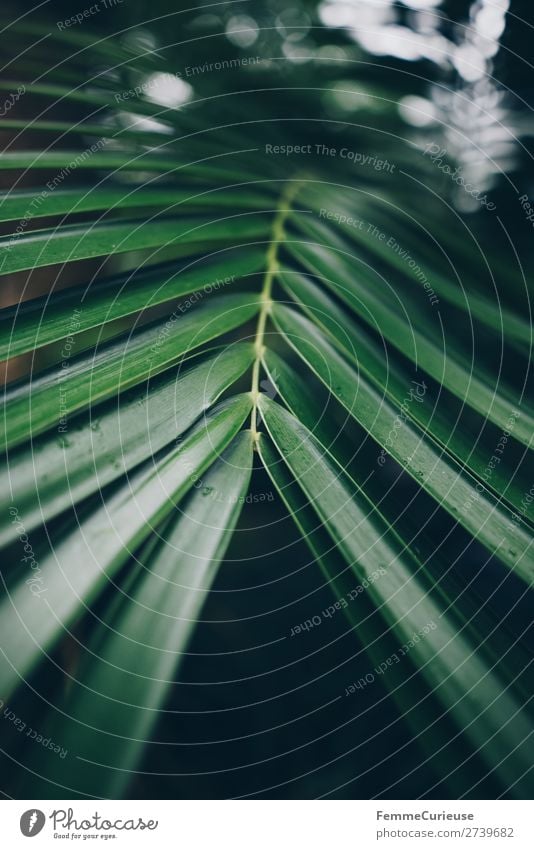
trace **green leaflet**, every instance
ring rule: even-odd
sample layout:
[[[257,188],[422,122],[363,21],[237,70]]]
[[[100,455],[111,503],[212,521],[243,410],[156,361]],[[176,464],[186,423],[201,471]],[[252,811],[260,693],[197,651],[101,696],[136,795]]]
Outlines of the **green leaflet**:
[[[83,79],[77,86],[67,86],[54,83],[33,83],[31,87],[32,95],[53,99],[54,105],[64,100],[72,101],[95,106],[120,108],[121,100],[115,100],[115,93],[120,95],[124,92],[115,92],[102,88],[85,88]],[[137,98],[128,98],[125,103],[128,112],[159,117],[164,110],[167,118],[173,113],[181,113],[182,109],[169,107],[163,110],[159,104]],[[0,85],[0,90],[15,91],[22,83],[17,80],[1,80]]]
[[[368,592],[398,638],[400,647],[432,623],[436,626],[417,641],[411,649],[412,656],[437,696],[492,769],[498,763],[505,781],[516,782],[514,793],[524,792],[529,760],[524,743],[531,733],[531,722],[524,709],[504,687],[498,677],[476,653],[476,648],[456,627],[453,617],[447,617],[435,598],[417,563],[371,503],[345,480],[341,471],[336,469],[308,430],[275,402],[262,395],[260,401],[262,415],[269,433],[284,460],[347,560],[362,581],[371,570],[383,569],[385,573],[369,586]],[[507,722],[513,715],[514,723]]]
[[[62,121],[44,120],[34,120],[31,124],[32,132],[48,134],[55,136],[76,136],[82,133],[88,136],[95,136],[105,138],[111,138],[131,141],[132,140],[148,139],[161,141],[161,133],[139,132],[138,130],[102,125],[104,124],[82,122],[73,124]],[[7,118],[2,121],[2,126],[7,130],[16,130],[20,131],[28,128],[28,121]],[[22,190],[20,194],[25,194]]]
[[[66,46],[80,48],[73,53],[75,58],[84,61],[90,61],[94,55],[102,54],[114,63],[126,61],[131,68],[146,68],[152,70],[157,68],[160,64],[156,56],[151,52],[139,55],[136,51],[123,44],[111,35],[95,40],[94,34],[69,28],[61,29],[57,27],[51,29],[48,25],[23,18],[10,24],[8,32],[10,38],[20,40],[22,44],[33,43],[33,39],[56,42],[60,48]],[[49,63],[45,69],[50,72]],[[79,70],[77,76],[80,81]],[[177,15],[181,14],[178,10]]]
[[[515,634],[506,642],[507,625],[503,624],[500,608],[494,608],[492,595],[485,596],[483,604],[477,594],[465,593],[465,586],[456,567],[458,557],[467,554],[467,549],[454,553],[447,551],[446,539],[440,539],[438,545],[430,527],[425,527],[428,513],[415,511],[409,503],[399,516],[396,510],[394,523],[389,517],[388,490],[380,479],[369,473],[368,457],[371,439],[358,443],[345,434],[345,426],[329,407],[331,394],[326,405],[314,397],[314,390],[310,391],[309,381],[302,381],[295,370],[272,351],[267,351],[265,362],[271,385],[277,389],[293,416],[306,427],[355,489],[362,489],[376,508],[395,529],[399,537],[416,552],[419,562],[431,569],[434,588],[448,606],[453,603],[456,617],[465,627],[474,628],[473,619],[483,623],[482,632],[498,638],[498,655],[490,650],[491,639],[485,642],[484,649],[494,663],[507,654],[506,674],[512,683],[530,663],[527,640],[526,654],[519,648]],[[300,504],[305,496],[299,496],[296,482],[281,497]],[[338,565],[335,571],[330,565],[326,573],[330,580],[345,578],[350,569],[341,570]],[[335,549],[331,540],[329,545],[321,545],[322,559],[327,552],[327,560],[331,560]],[[303,535],[308,543],[310,528],[320,537],[319,528],[308,521]],[[282,478],[285,467],[279,461],[275,469],[268,472]],[[501,584],[514,583],[513,574],[508,572]],[[376,458],[376,447],[370,459]],[[304,519],[308,510],[304,503]],[[526,598],[529,591],[522,588]],[[513,641],[513,654],[509,651]],[[294,517],[299,525],[299,516]]]
[[[214,183],[227,184],[229,180],[233,182],[241,182],[248,177],[252,182],[258,179],[258,173],[251,173],[233,163],[229,154],[221,153],[189,161],[173,158],[170,151],[166,151],[167,156],[161,156],[152,152],[109,152],[103,151],[104,144],[98,139],[84,151],[29,151],[0,153],[0,171],[21,171],[49,170],[56,173],[49,181],[50,185],[60,184],[70,172],[80,169],[89,169],[122,174],[122,172],[146,172],[166,175],[166,177],[177,177],[182,181],[190,180],[204,183],[208,182],[211,189]]]
[[[5,274],[55,264],[157,247],[161,248],[183,242],[190,249],[196,242],[211,243],[230,241],[234,244],[260,238],[268,233],[268,222],[259,215],[249,214],[242,217],[233,215],[221,220],[189,219],[163,219],[147,222],[143,219],[124,222],[104,222],[88,225],[67,225],[58,229],[38,230],[19,235],[15,233],[0,239],[1,264],[0,273]]]
[[[532,556],[532,536],[523,528],[512,524],[512,512],[504,509],[492,494],[465,474],[457,463],[415,424],[400,416],[398,411],[340,356],[318,328],[307,319],[284,306],[275,304],[272,311],[274,321],[289,343],[347,410],[406,470],[432,497],[485,546],[530,584],[534,576],[534,560]],[[412,404],[417,403],[417,388],[410,399]],[[385,462],[385,454],[377,456],[377,462]]]
[[[59,435],[68,433],[67,417],[80,410],[113,396],[177,363],[184,355],[210,340],[244,323],[256,313],[258,308],[257,296],[228,294],[223,301],[214,298],[182,315],[169,318],[166,323],[159,323],[108,344],[95,351],[69,360],[67,352],[61,365],[32,379],[8,388],[4,396],[4,427],[1,441],[4,446],[14,446],[59,422]]]
[[[355,569],[347,565],[311,504],[268,438],[263,434],[259,441],[259,454],[269,475],[325,577],[336,603],[343,598],[347,606],[341,606],[339,615],[344,615],[354,635],[355,650],[350,663],[346,664],[348,679],[357,680],[360,675],[365,676],[373,665],[377,667],[387,658],[393,657],[400,647],[394,631],[384,627],[383,611],[373,605]],[[422,686],[421,679],[404,666],[390,665],[382,683],[392,692],[403,720],[408,723],[428,756],[439,762],[441,774],[448,777],[452,793],[456,796],[469,791],[473,783],[471,771],[464,770],[461,775],[452,774],[461,756],[458,750],[463,743],[451,739],[442,720],[440,705],[433,705],[432,689]],[[368,708],[363,710],[359,709],[355,719],[364,722]],[[381,710],[381,698],[372,703],[372,711]],[[409,654],[405,661],[411,665]]]
[[[405,204],[409,215],[400,217],[400,212],[392,198],[388,207],[381,206],[381,215],[386,211],[391,225],[406,240],[406,244],[419,245],[421,232],[428,233],[433,244],[432,233],[439,233],[438,240],[446,255],[452,258],[455,268],[459,258],[465,271],[469,290],[468,296],[471,301],[472,287],[476,288],[474,295],[476,301],[478,292],[485,298],[485,286],[480,287],[480,273],[482,269],[486,280],[504,281],[519,293],[521,287],[522,273],[516,258],[512,264],[501,256],[498,251],[487,252],[484,248],[485,221],[480,220],[476,226],[467,224],[456,214],[453,219],[453,227],[443,226],[444,220],[439,205],[432,202],[437,199],[435,190],[427,185],[429,202],[421,207],[417,204]],[[492,297],[502,297],[502,290],[497,294],[492,285]],[[509,313],[503,311],[513,319],[520,318],[517,312]],[[371,208],[376,210],[376,200],[371,198]],[[422,244],[426,254],[428,254],[428,244]],[[417,188],[422,188],[421,181],[416,181]],[[432,250],[431,257],[435,257],[436,253]]]
[[[476,320],[510,341],[515,339],[530,345],[532,341],[532,330],[529,323],[501,306],[495,307],[490,299],[482,296],[457,282],[452,281],[416,255],[412,258],[418,262],[431,287],[440,298],[464,312],[468,312]],[[339,226],[345,236],[363,248],[367,254],[375,255],[387,264],[394,268],[414,286],[414,295],[422,284],[410,270],[402,251],[394,250],[387,241],[393,239],[394,244],[398,244],[397,239],[392,236],[392,232],[398,233],[398,213],[395,217],[395,229],[388,230],[388,219],[386,215],[385,233],[388,238],[381,239],[368,233],[365,227],[361,229],[342,223]],[[321,187],[321,198],[314,198],[317,212],[328,202],[337,214],[355,217],[354,209],[338,196],[329,198],[324,196],[324,187]],[[321,237],[326,235],[326,230],[321,227],[317,221],[309,220],[307,216],[300,224],[311,234]],[[358,211],[361,206],[367,218],[368,212],[366,198],[357,197],[356,202]],[[409,242],[409,234],[406,238],[406,246],[414,242],[412,234]],[[408,251],[403,242],[402,249]],[[387,207],[392,213],[393,207]]]
[[[52,735],[61,740],[61,745],[84,761],[84,768],[72,782],[71,792],[91,795],[97,786],[103,798],[120,798],[125,793],[141,754],[149,742],[152,730],[186,653],[188,642],[234,530],[248,489],[252,465],[252,445],[250,431],[239,433],[220,458],[201,479],[202,486],[194,490],[180,506],[178,514],[165,529],[164,538],[141,553],[119,599],[115,598],[102,618],[94,623],[93,634],[82,665],[66,697],[62,699]],[[60,783],[65,780],[63,765],[53,753],[45,752],[37,771]]]
[[[24,519],[26,533],[89,495],[99,490],[160,450],[187,430],[200,415],[211,407],[223,392],[237,380],[253,362],[253,346],[245,343],[240,343],[218,352],[199,364],[185,366],[132,390],[76,419],[69,425],[67,437],[63,438],[54,431],[33,439],[31,452],[25,444],[9,454],[9,463],[0,473],[0,544],[5,545],[19,537],[16,527],[9,519],[9,508],[14,505]]]
[[[237,280],[260,270],[264,261],[260,251],[240,250],[239,252],[223,250],[207,263],[202,260],[191,261],[177,269],[151,269],[69,289],[65,292],[29,301],[0,311],[0,360],[10,358],[66,337],[75,335],[118,319],[194,292],[196,297],[192,301],[201,300],[212,292],[227,289]]]
[[[179,501],[225,448],[240,429],[251,408],[250,395],[240,395],[211,412],[186,438],[178,447],[174,447],[155,463],[148,463],[131,475],[125,485],[117,489],[82,522],[55,542],[52,549],[39,558],[39,573],[31,572],[21,560],[19,582],[10,589],[0,608],[0,642],[3,652],[0,662],[0,689],[6,699],[79,616],[81,604],[90,605],[139,545],[153,533],[153,529],[170,515]],[[30,586],[25,583],[28,577],[39,579]],[[24,522],[24,517],[15,513],[13,520]]]
[[[349,265],[346,257],[341,256],[338,251],[307,243],[289,243],[288,247],[294,257],[321,280],[356,312],[367,323],[378,330],[395,347],[461,400],[502,429],[507,430],[511,409],[518,408],[522,411],[514,431],[515,438],[527,446],[531,444],[534,422],[532,414],[522,401],[497,384],[493,387],[487,384],[477,371],[464,367],[461,362],[461,355],[453,350],[442,350],[418,328],[425,327],[425,321],[417,315],[408,327],[400,312],[399,305],[389,303],[386,293],[377,291],[378,279],[374,274],[374,281],[362,281],[360,266],[354,271]]]
[[[18,191],[0,195],[0,221],[14,221],[30,217],[34,219],[55,215],[79,213],[91,211],[145,208],[163,209],[167,213],[180,213],[183,206],[185,215],[197,210],[225,210],[246,209],[265,210],[269,202],[264,195],[247,191],[237,191],[227,187],[203,190],[192,188],[186,191],[182,188],[172,187],[161,188],[150,184],[95,187],[90,185],[82,186],[76,189],[58,189],[44,193],[41,199],[39,192]]]
[[[279,278],[285,290],[312,320],[328,333],[330,341],[361,370],[379,392],[398,405],[404,405],[414,379],[419,382],[422,375],[417,371],[411,374],[394,358],[386,356],[386,352],[335,303],[330,296],[302,274],[283,267]],[[428,435],[438,442],[463,465],[480,478],[487,477],[488,464],[493,452],[482,445],[473,433],[464,432],[456,414],[450,412],[450,406],[428,388],[423,397],[418,398],[418,402],[405,405],[405,414],[424,428]],[[518,475],[518,470],[501,462],[496,462],[486,485],[520,511],[521,502],[530,485],[526,476]]]

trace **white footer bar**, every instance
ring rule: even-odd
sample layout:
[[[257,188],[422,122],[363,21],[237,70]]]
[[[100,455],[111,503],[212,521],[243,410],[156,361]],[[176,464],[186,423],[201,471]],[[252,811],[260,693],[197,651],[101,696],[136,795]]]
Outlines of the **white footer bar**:
[[[294,801],[290,800],[240,801],[83,801],[5,801],[0,804],[1,844],[6,847],[27,846],[42,847],[72,844],[99,846],[168,846],[192,849],[326,849],[337,846],[347,849],[365,849],[376,846],[404,849],[439,849],[454,845],[456,849],[494,848],[525,849],[534,847],[532,816],[534,804],[524,801],[430,801]]]

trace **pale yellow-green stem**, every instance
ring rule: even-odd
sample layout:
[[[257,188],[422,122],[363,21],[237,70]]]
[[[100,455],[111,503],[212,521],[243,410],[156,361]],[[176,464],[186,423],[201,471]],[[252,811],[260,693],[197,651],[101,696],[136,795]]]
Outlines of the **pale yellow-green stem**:
[[[271,297],[273,282],[278,270],[278,250],[285,237],[284,225],[291,208],[291,204],[301,184],[300,180],[293,180],[287,185],[285,190],[280,197],[272,228],[270,241],[266,256],[266,270],[260,297],[260,309],[254,343],[255,357],[252,372],[252,378],[251,393],[253,404],[251,415],[251,433],[255,448],[258,440],[257,419],[257,407],[259,395],[259,384],[261,361],[265,349],[264,342],[265,329],[272,302]]]

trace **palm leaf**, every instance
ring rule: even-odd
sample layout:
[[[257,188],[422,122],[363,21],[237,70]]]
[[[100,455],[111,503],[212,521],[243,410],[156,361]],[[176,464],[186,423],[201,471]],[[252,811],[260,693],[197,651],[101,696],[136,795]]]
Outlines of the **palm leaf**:
[[[464,634],[445,614],[445,608],[436,603],[421,566],[409,553],[372,504],[367,503],[343,477],[342,470],[336,470],[310,432],[288,413],[266,398],[262,398],[261,406],[269,433],[291,471],[355,573],[359,582],[367,580],[369,572],[377,571],[380,577],[369,585],[369,592],[388,627],[397,631],[399,645],[405,645],[416,635],[421,637],[413,647],[412,656],[433,686],[438,680],[437,694],[453,717],[457,713],[458,726],[465,729],[475,748],[481,748],[490,766],[507,754],[508,781],[527,771],[529,758],[521,744],[530,733],[528,716],[522,713],[521,704],[509,701],[509,694],[490,666],[483,670],[481,658]],[[523,764],[510,762],[514,755],[524,759]]]
[[[529,634],[510,635],[490,590],[480,605],[462,590],[458,572],[471,556],[523,601],[534,578],[529,466],[534,417],[528,394],[531,327],[509,270],[495,257],[501,279],[496,300],[477,281],[476,251],[449,232],[441,207],[433,207],[428,223],[463,267],[460,282],[421,233],[412,186],[398,172],[387,177],[369,169],[348,183],[339,160],[309,156],[303,172],[291,157],[271,158],[264,149],[265,122],[276,113],[271,145],[300,145],[295,109],[310,109],[309,143],[346,131],[351,145],[368,144],[369,127],[325,121],[314,105],[323,80],[284,89],[266,83],[260,109],[256,90],[200,97],[186,108],[167,108],[138,96],[123,104],[120,93],[142,74],[175,70],[160,54],[136,55],[124,45],[75,32],[53,33],[54,42],[82,66],[108,60],[121,75],[87,86],[78,66],[43,71],[31,94],[40,103],[29,150],[24,141],[0,154],[0,170],[16,184],[0,195],[0,273],[19,293],[0,309],[0,359],[15,370],[32,361],[4,391],[1,544],[5,550],[0,632],[0,697],[13,700],[52,669],[68,677],[69,685],[55,693],[46,720],[50,732],[78,751],[83,768],[70,789],[79,796],[125,796],[158,736],[158,718],[165,713],[212,582],[229,568],[224,559],[247,496],[255,457],[273,482],[286,513],[311,552],[312,564],[339,599],[355,583],[364,588],[359,608],[347,607],[347,638],[354,641],[354,656],[376,665],[411,644],[403,664],[383,681],[441,782],[454,773],[466,751],[480,772],[465,770],[455,785],[468,795],[484,770],[500,792],[529,797]],[[68,787],[62,761],[35,750],[26,759],[42,798]],[[383,133],[384,152],[437,188],[436,173],[409,144],[392,145],[389,131]],[[371,231],[348,226],[348,217],[372,220],[379,233],[395,233],[405,249],[403,256]],[[423,265],[439,305],[430,302],[406,255]],[[75,643],[81,660],[73,671],[62,666],[61,647]],[[22,23],[14,32],[14,46],[47,31]],[[498,371],[476,354],[475,343],[502,354]],[[420,518],[404,503],[403,486],[416,489]],[[446,540],[456,539],[465,559],[450,563]],[[436,519],[446,528],[436,546],[427,527]],[[4,128],[18,133],[26,123],[11,115]],[[384,126],[396,126],[390,107],[384,107]],[[20,545],[32,549],[30,573]],[[90,633],[84,646],[76,636],[81,626]],[[9,92],[19,83],[7,80],[0,87]]]
[[[127,576],[121,589],[122,603],[113,602],[96,626],[88,651],[86,668],[77,681],[64,706],[65,714],[56,719],[57,733],[62,733],[65,748],[78,751],[86,766],[83,784],[77,789],[80,794],[92,795],[97,786],[100,794],[113,797],[121,796],[127,788],[132,770],[149,742],[151,732],[170,686],[175,680],[191,634],[232,534],[247,493],[252,465],[252,444],[249,433],[241,432],[201,480],[203,484],[184,501],[179,517],[171,519],[163,540],[151,540],[137,558],[136,571]],[[48,780],[60,786],[63,777],[57,759],[49,756],[45,767]],[[216,525],[210,525],[214,520],[213,499],[218,505]]]

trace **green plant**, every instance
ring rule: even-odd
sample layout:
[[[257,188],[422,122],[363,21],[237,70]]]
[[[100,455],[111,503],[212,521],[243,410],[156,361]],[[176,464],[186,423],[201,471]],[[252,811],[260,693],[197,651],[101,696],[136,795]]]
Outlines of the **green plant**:
[[[521,797],[529,794],[528,647],[493,606],[492,596],[511,581],[519,599],[533,579],[532,527],[523,505],[531,483],[521,461],[530,445],[534,420],[521,381],[531,336],[516,275],[488,250],[490,264],[508,281],[500,303],[476,280],[481,262],[475,240],[436,198],[443,178],[417,148],[384,132],[382,156],[396,162],[396,171],[365,166],[348,172],[340,149],[374,151],[377,143],[369,128],[343,123],[342,145],[336,120],[321,124],[311,85],[290,87],[273,102],[284,107],[275,125],[267,88],[264,119],[252,93],[238,93],[229,101],[168,111],[145,99],[128,99],[128,113],[159,122],[168,131],[124,125],[119,94],[142,74],[175,70],[152,55],[132,58],[125,49],[77,35],[85,62],[96,52],[120,69],[124,88],[87,88],[82,78],[33,84],[32,95],[83,109],[80,123],[40,118],[31,124],[40,149],[3,152],[0,169],[30,175],[37,185],[12,189],[1,198],[0,210],[12,233],[1,238],[2,274],[23,274],[52,266],[74,269],[76,284],[5,309],[0,316],[0,352],[3,359],[46,351],[42,369],[6,387],[2,437],[8,463],[2,473],[1,543],[9,550],[0,632],[0,696],[8,703],[88,610],[98,607],[81,664],[60,699],[49,733],[80,753],[85,765],[73,788],[77,794],[122,796],[143,752],[245,503],[255,463],[262,463],[338,600],[359,588],[344,614],[375,669],[386,663],[387,685],[443,781],[450,775],[452,791],[469,792],[474,782],[468,768],[458,775],[458,750],[492,776],[496,787]],[[481,603],[462,590],[446,540],[452,532],[462,553],[474,552],[497,571],[496,588]],[[66,787],[62,761],[38,749],[30,759],[52,797]],[[505,369],[497,376],[469,351],[469,334],[489,352],[505,345]],[[402,492],[390,492],[393,477],[416,489],[415,509],[404,509]],[[113,275],[89,263],[111,256]],[[296,102],[306,118],[303,127],[291,119]],[[384,114],[382,126],[396,128],[393,108]],[[47,147],[49,138],[67,139],[69,148]],[[72,50],[74,36],[62,33],[57,43]],[[287,146],[309,147],[310,151],[287,156]],[[266,131],[279,155],[266,152]]]

